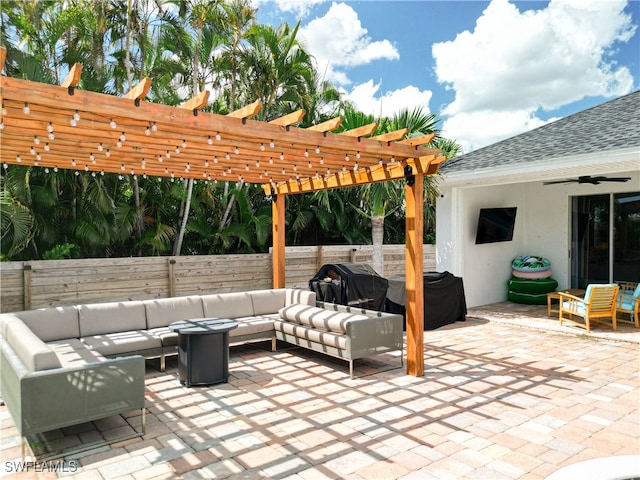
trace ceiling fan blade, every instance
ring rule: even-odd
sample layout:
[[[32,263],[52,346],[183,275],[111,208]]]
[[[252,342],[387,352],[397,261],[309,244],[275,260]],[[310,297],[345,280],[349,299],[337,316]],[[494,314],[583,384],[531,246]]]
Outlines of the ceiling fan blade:
[[[548,185],[566,183],[575,183],[579,181],[578,179],[566,179],[568,180],[563,180],[553,181],[543,182],[543,185]]]
[[[626,182],[630,180],[632,178],[630,177],[608,177],[603,179],[600,181],[615,182]]]

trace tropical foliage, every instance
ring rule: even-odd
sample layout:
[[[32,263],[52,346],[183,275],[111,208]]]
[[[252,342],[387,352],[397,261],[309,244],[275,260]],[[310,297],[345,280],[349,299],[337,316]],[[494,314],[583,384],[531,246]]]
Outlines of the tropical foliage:
[[[74,0],[63,1],[3,0],[0,4],[0,44],[7,48],[6,74],[45,83],[60,83],[72,63],[83,63],[80,88],[120,96],[145,76],[154,79],[148,97],[151,101],[174,106],[208,88],[213,94],[207,110],[223,114],[259,99],[263,104],[259,118],[266,121],[299,109],[305,109],[304,126],[317,123],[340,114],[344,116],[343,128],[353,128],[375,120],[343,103],[337,89],[322,79],[311,57],[298,39],[299,24],[274,26],[258,24],[249,0]],[[271,206],[259,187],[240,183],[189,181],[55,170],[33,167],[4,166],[0,176],[1,259],[5,260],[227,253],[267,251],[271,243]],[[372,220],[383,216],[384,242],[404,242],[403,194],[400,181],[360,189],[356,188],[287,197],[287,244],[371,243]],[[438,133],[436,116],[419,110],[402,112],[390,119],[377,119],[379,134],[406,126],[410,133]],[[430,179],[427,190],[427,229],[432,235],[435,186]],[[455,154],[456,142],[449,142],[449,154]]]

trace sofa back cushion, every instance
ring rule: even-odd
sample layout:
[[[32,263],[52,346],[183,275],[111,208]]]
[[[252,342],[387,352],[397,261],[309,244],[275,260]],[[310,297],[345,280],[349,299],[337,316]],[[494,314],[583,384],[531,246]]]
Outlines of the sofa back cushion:
[[[61,368],[61,364],[55,352],[31,331],[30,328],[21,321],[13,321],[6,326],[6,339],[9,344],[28,370],[32,372],[57,368]]]
[[[84,337],[103,334],[146,329],[146,324],[145,307],[142,301],[128,301],[124,302],[111,302],[94,304],[80,305],[79,310],[80,337]]]
[[[204,317],[217,318],[237,318],[250,316],[254,315],[252,299],[248,292],[240,292],[238,293],[230,293],[206,295],[201,297],[203,304],[203,311]]]
[[[57,307],[19,312],[18,315],[25,324],[41,339],[45,342],[74,338],[79,338],[80,334],[79,325],[78,310],[76,306]]]
[[[256,290],[248,292],[251,298],[253,306],[253,311],[254,315],[263,315],[276,313],[285,306],[286,293],[285,289],[270,289],[266,290]]]
[[[297,323],[314,329],[338,333],[346,333],[347,325],[348,321],[359,320],[365,320],[370,318],[366,315],[349,313],[345,312],[338,312],[308,305],[300,304],[293,304],[280,309],[279,314],[282,319],[293,323]]]
[[[316,295],[315,291],[290,288],[286,288],[286,293],[285,306],[296,304],[304,304],[314,306],[316,305]]]
[[[144,301],[146,316],[146,328],[149,329],[168,326],[172,322],[189,319],[202,318],[204,315],[202,301],[199,296],[187,296],[183,297],[166,298]]]

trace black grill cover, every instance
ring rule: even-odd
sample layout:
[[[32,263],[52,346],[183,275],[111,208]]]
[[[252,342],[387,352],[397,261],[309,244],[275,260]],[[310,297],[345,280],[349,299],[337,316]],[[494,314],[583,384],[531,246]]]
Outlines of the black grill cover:
[[[389,282],[386,278],[379,276],[369,264],[348,263],[344,264],[324,264],[309,283],[310,289],[316,293],[317,300],[326,302],[359,307],[380,311],[384,310]]]

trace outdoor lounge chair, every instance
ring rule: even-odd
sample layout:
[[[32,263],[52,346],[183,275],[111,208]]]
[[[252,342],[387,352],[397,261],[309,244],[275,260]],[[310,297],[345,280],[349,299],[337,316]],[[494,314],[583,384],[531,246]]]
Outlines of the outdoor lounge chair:
[[[636,284],[629,282],[618,282],[620,289],[618,296],[616,306],[617,313],[628,314],[629,316],[629,321],[634,324],[636,328],[640,328],[640,284]],[[620,318],[619,321],[628,321],[624,318]]]
[[[589,334],[591,327],[591,322],[596,322],[610,324],[605,320],[609,319],[612,326],[613,330],[617,330],[616,308],[616,302],[619,286],[615,284],[591,284],[587,286],[584,298],[580,298],[563,292],[559,292],[560,297],[559,318],[560,326],[565,321],[586,329]],[[574,320],[574,317],[581,317],[582,321]]]

